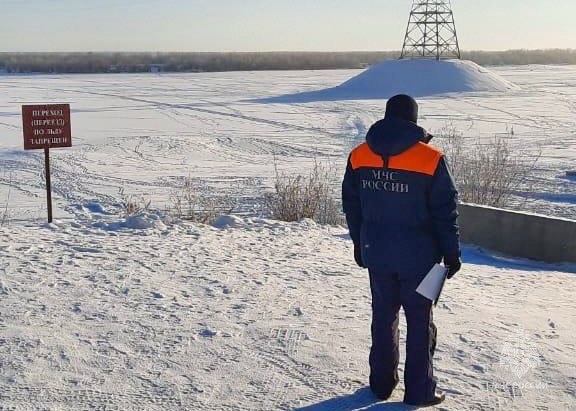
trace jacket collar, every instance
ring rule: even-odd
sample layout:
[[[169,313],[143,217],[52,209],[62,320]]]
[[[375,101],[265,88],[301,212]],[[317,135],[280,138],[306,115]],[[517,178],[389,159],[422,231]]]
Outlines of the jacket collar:
[[[428,133],[421,127],[414,123],[403,120],[390,118],[386,118],[379,121],[372,126],[368,132],[366,140],[371,150],[381,156],[392,156],[397,155],[405,151],[420,141],[427,141]]]

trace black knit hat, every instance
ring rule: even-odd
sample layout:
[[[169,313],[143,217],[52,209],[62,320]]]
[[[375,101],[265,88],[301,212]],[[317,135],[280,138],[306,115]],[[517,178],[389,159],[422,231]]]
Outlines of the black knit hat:
[[[396,95],[388,100],[386,107],[386,111],[385,118],[391,118],[400,119],[412,122],[416,124],[418,117],[418,105],[416,101],[411,97],[407,95]]]

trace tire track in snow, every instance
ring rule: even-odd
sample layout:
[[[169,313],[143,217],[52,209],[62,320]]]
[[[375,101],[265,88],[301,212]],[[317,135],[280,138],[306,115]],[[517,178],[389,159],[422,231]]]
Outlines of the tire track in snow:
[[[291,130],[316,133],[331,137],[342,137],[342,134],[330,132],[321,128],[300,126],[278,121],[265,119],[253,116],[230,113],[215,110],[196,107],[188,104],[170,103],[134,97],[126,96],[110,93],[106,93],[83,90],[67,89],[58,89],[59,92],[91,95],[116,98],[118,99],[153,105],[159,107],[163,107],[197,112],[248,121],[267,125],[285,130],[289,129]],[[34,86],[26,86],[26,88],[47,91],[54,91],[52,89]]]

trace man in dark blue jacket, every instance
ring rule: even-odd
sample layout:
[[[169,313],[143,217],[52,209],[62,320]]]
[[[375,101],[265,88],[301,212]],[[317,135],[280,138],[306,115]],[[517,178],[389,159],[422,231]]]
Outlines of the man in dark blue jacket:
[[[442,153],[427,144],[431,138],[425,130],[417,125],[418,105],[414,99],[405,95],[398,95],[388,100],[385,118],[371,126],[367,136],[367,141],[354,149],[350,155],[343,184],[343,206],[354,247],[354,256],[358,265],[369,270],[372,298],[372,346],[370,354],[370,387],[377,397],[384,400],[389,398],[398,382],[399,344],[398,324],[400,307],[404,308],[407,321],[406,363],[404,376],[405,386],[404,403],[422,406],[440,404],[446,396],[437,393],[432,361],[436,342],[436,330],[432,317],[432,302],[414,291],[433,265],[443,260],[449,271],[448,278],[452,276],[461,268],[457,205],[457,192]]]

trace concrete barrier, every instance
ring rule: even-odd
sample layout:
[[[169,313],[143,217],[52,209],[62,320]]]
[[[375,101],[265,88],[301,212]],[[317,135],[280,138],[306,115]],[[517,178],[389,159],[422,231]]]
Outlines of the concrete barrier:
[[[567,262],[576,263],[576,221],[549,217],[469,204],[461,204],[459,208],[460,216],[461,236],[462,242],[476,245],[513,256],[548,262]]]

